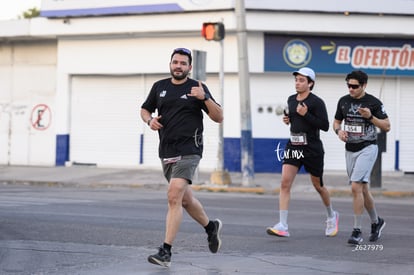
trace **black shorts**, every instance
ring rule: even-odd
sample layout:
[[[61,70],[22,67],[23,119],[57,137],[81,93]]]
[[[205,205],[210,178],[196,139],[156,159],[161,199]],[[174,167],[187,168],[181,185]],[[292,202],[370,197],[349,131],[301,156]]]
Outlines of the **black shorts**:
[[[299,170],[302,166],[304,166],[305,170],[313,176],[318,177],[320,177],[322,183],[322,179],[324,167],[324,154],[323,152],[319,154],[311,154],[307,155],[305,151],[305,153],[299,153],[301,152],[297,153],[291,154],[290,155],[285,153],[285,155],[283,160],[283,164],[288,164],[296,166]]]

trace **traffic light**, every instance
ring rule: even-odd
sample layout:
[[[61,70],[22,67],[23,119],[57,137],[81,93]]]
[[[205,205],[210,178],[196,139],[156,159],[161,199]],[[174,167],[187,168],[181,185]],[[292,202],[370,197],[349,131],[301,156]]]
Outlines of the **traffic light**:
[[[213,40],[215,41],[219,41],[223,40],[225,35],[225,31],[224,24],[219,22],[214,23],[210,22],[206,23],[203,23],[202,31],[202,35],[205,39],[209,41]]]

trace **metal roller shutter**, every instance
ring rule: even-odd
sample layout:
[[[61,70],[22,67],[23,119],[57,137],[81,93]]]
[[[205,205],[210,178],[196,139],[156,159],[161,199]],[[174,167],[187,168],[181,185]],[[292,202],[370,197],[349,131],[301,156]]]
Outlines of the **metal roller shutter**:
[[[410,79],[401,79],[401,86],[400,123],[400,147],[399,152],[400,170],[407,172],[414,172],[414,129],[413,125],[414,109],[414,94],[412,88],[414,85],[414,80]],[[391,129],[393,126],[391,124]]]
[[[143,93],[139,91],[139,87],[143,86],[141,78],[137,76],[73,76],[72,81],[71,107],[70,114],[70,161],[78,163],[93,164],[100,166],[121,167],[138,166],[140,157],[140,133],[139,102],[143,97]]]

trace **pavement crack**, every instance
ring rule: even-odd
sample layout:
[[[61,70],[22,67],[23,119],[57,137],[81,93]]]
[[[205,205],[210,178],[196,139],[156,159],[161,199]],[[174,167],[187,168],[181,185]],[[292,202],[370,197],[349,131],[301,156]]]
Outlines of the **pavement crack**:
[[[326,273],[327,274],[340,274],[359,275],[369,275],[369,273],[351,272],[337,271],[318,268],[311,266],[307,265],[293,264],[277,262],[274,262],[264,258],[255,256],[247,256],[247,258],[255,259],[264,263],[272,265],[276,267],[277,267],[298,268],[308,270],[306,271],[311,271],[318,272],[318,274]],[[246,256],[242,256],[240,257],[246,258]]]
[[[1,249],[13,250],[18,251],[31,251],[35,252],[52,253],[57,253],[76,254],[81,254],[99,256],[110,257],[114,257],[113,256],[112,254],[92,253],[94,252],[84,251],[74,251],[62,250],[48,249],[28,248],[12,247],[8,247],[0,246]]]

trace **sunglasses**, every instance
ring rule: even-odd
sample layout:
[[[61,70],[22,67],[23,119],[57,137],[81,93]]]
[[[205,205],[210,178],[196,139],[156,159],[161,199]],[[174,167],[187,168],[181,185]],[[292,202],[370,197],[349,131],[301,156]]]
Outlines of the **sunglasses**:
[[[191,56],[191,51],[189,49],[185,48],[176,48],[175,50],[174,48],[173,54],[178,53],[183,53],[188,55]]]
[[[350,88],[354,89],[358,89],[361,85],[357,84],[347,84],[347,87]]]

